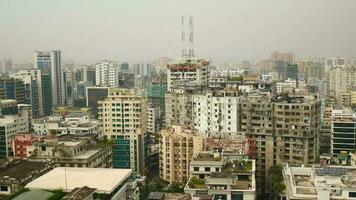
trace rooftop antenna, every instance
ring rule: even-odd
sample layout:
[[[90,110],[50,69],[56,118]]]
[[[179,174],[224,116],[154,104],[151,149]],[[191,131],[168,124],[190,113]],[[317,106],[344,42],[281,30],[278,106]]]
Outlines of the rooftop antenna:
[[[181,43],[182,47],[181,54],[182,58],[186,58],[187,53],[186,55],[185,42],[186,44],[185,39],[184,24],[184,16],[181,16],[181,35],[182,33],[181,38]]]
[[[194,34],[193,30],[194,32],[193,23],[193,16],[190,16],[189,19],[189,26],[190,30],[189,39],[189,58],[191,58],[195,57],[194,52],[194,36],[193,32]]]

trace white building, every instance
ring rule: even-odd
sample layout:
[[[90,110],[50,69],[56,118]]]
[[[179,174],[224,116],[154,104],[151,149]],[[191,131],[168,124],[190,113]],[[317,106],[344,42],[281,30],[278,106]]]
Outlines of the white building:
[[[54,134],[58,135],[69,134],[79,135],[92,134],[99,134],[99,124],[97,120],[90,118],[88,114],[72,113],[68,115],[63,119],[63,115],[54,115],[39,119],[34,119],[32,125],[33,125],[34,133],[37,135],[41,135]]]
[[[95,68],[95,85],[98,86],[105,86],[118,87],[118,83],[119,77],[118,78],[119,71],[119,67],[117,64],[117,63],[109,61],[104,61],[102,62],[96,63]]]
[[[254,200],[256,196],[255,167],[255,161],[238,156],[225,156],[218,153],[207,152],[203,152],[192,159],[189,165],[189,171],[190,177],[184,189],[184,191],[192,196],[196,194],[206,194],[214,196],[214,199],[222,199],[231,200],[235,199]]]
[[[277,82],[276,85],[276,90],[277,94],[292,92],[297,86],[297,81],[289,78],[283,82]]]
[[[75,189],[75,188],[87,186],[91,188],[95,188],[94,197],[95,194],[107,197],[104,199],[117,200],[138,200],[139,193],[137,183],[137,181],[129,179],[132,174],[132,169],[120,169],[98,168],[80,168],[62,167],[58,167],[45,174],[26,185],[25,188],[32,190],[54,190],[63,189],[64,192],[69,192]]]
[[[239,116],[238,109],[239,105],[238,90],[234,90],[230,91],[202,92],[204,93],[194,95],[193,109],[194,113],[194,126],[197,130],[205,135],[205,137],[212,136],[216,134],[230,135],[239,131]]]
[[[292,167],[286,166],[283,170],[284,184],[287,186],[283,195],[286,200],[297,200],[301,199],[306,200],[310,200],[339,199],[347,199],[349,200],[356,199],[356,167],[351,167],[331,166],[319,168],[309,167]]]
[[[173,85],[177,86],[181,85],[183,86],[187,84],[189,85],[206,86],[207,86],[208,82],[209,70],[209,61],[201,59],[191,58],[190,59],[186,59],[180,60],[174,63],[170,64],[167,65],[167,90],[170,91]]]
[[[160,129],[161,128],[160,126],[161,114],[160,108],[161,107],[157,106],[156,107],[152,105],[152,104],[147,107],[147,132],[152,134],[156,134]]]
[[[5,157],[12,156],[12,152],[11,151],[12,147],[12,143],[15,138],[16,133],[26,132],[30,132],[29,131],[30,111],[27,109],[22,109],[16,114],[2,115],[0,118],[0,148],[1,146],[0,153],[0,157]],[[13,100],[8,100],[11,101],[15,101]],[[2,102],[3,103],[4,99]]]

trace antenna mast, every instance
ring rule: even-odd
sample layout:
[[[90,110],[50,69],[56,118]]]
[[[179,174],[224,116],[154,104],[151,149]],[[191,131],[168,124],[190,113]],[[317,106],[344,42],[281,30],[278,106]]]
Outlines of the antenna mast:
[[[189,19],[189,26],[190,30],[189,41],[189,58],[191,58],[195,57],[194,52],[194,34],[193,30],[194,32],[193,25],[193,16],[190,16]]]

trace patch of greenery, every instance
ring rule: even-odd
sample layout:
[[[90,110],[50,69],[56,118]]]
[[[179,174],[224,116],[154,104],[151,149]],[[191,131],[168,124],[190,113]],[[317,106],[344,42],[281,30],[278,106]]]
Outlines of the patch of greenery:
[[[19,195],[25,192],[29,191],[29,189],[25,188],[21,188],[21,189],[17,191],[17,192],[5,197],[3,197],[4,199],[2,200],[9,200],[13,199]]]
[[[227,80],[231,81],[243,81],[243,77],[240,75],[241,76],[232,77]]]
[[[269,170],[269,174],[270,174],[272,178],[272,182],[273,188],[278,194],[283,192],[286,188],[286,187],[283,181],[283,176],[282,172],[283,168],[281,165],[273,165]]]
[[[191,188],[197,188],[201,189],[204,188],[205,184],[205,180],[199,179],[195,177],[191,177],[190,182],[189,180],[188,186]]]
[[[46,199],[48,200],[59,200],[61,199],[66,195],[64,191],[62,190],[56,190],[52,191],[49,191],[53,193],[54,194],[50,197]]]

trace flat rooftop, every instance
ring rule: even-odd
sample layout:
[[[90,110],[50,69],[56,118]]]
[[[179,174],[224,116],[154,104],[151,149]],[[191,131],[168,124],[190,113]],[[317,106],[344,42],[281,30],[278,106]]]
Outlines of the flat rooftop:
[[[14,178],[18,180],[25,178],[30,174],[41,170],[45,168],[47,164],[47,162],[39,162],[23,160],[19,160],[13,162],[4,169],[2,168],[0,168],[0,178],[4,178],[2,177],[7,176],[10,178]]]
[[[73,159],[87,159],[94,155],[95,154],[101,150],[98,149],[93,149],[89,150],[83,151],[82,152],[74,156]]]
[[[101,168],[78,168],[62,167],[58,167],[36,179],[25,186],[25,188],[32,190],[38,189],[49,190],[54,190],[62,188],[67,192],[71,191],[76,188],[86,186],[92,188],[96,188],[96,192],[109,194],[128,178],[132,173],[132,169],[123,169]]]

